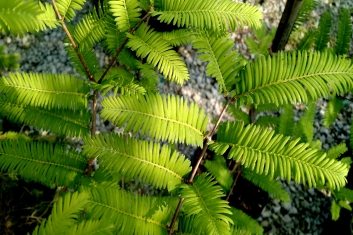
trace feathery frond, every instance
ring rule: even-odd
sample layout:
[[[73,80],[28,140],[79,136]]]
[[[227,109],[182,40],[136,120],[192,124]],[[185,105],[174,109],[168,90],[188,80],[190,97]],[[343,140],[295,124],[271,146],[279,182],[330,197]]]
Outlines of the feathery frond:
[[[126,38],[126,32],[121,32],[116,26],[114,19],[114,17],[107,13],[105,21],[106,22],[105,35],[105,39],[102,44],[107,50],[111,56],[115,56],[116,52],[121,46]],[[136,63],[138,61],[135,57],[131,52],[130,50],[124,47],[118,56],[117,60],[124,65],[129,69],[133,70],[137,70]]]
[[[239,234],[245,234],[245,231],[249,232],[252,234],[263,234],[263,229],[256,220],[246,214],[240,210],[239,210],[235,208],[231,207],[230,210],[232,213],[232,214],[228,216],[233,220],[235,228],[236,226],[238,230],[239,229],[243,230],[241,231],[243,232]]]
[[[192,42],[195,49],[197,49],[198,53],[203,53],[198,56],[200,60],[204,62],[208,61],[209,62],[206,68],[207,75],[214,77],[217,81],[219,85],[219,92],[227,92],[236,81],[235,77],[243,67],[245,63],[236,50],[231,51],[234,46],[234,40],[230,39],[230,35],[226,33],[223,37],[218,37],[214,34],[202,33],[200,31],[198,36],[194,38]]]
[[[241,26],[242,28],[246,24],[251,27],[260,27],[261,25],[260,20],[262,19],[262,15],[257,6],[252,6],[248,4],[243,4],[225,0],[216,1],[204,0],[196,0],[192,1],[182,0],[155,0],[155,10],[151,12],[151,16],[158,16],[158,20],[166,23],[188,28],[191,27],[203,30],[224,31],[233,31],[237,29]]]
[[[81,51],[85,49],[89,49],[93,47],[94,44],[104,39],[105,37],[105,15],[99,17],[96,11],[92,11],[94,12],[87,14],[74,28],[74,32],[73,30],[72,36],[77,43]]]
[[[326,153],[328,158],[332,159],[336,159],[341,156],[341,155],[347,151],[348,151],[348,148],[347,148],[345,143],[341,143],[339,144],[335,146],[334,146],[327,151],[327,153]]]
[[[263,21],[262,27],[258,29],[253,29],[253,31],[255,35],[257,41],[256,41],[250,37],[247,37],[245,40],[246,45],[247,45],[251,54],[255,54],[257,56],[262,55],[266,56],[269,55],[269,48],[272,41],[274,37],[276,32],[276,28],[272,28],[270,32],[267,33],[267,27],[265,23]]]
[[[317,40],[316,40],[314,49],[317,51],[322,51],[326,48],[329,41],[331,25],[332,24],[331,19],[330,13],[326,12],[322,14],[322,15],[319,22],[317,34],[316,33]]]
[[[332,218],[333,221],[337,221],[340,215],[340,211],[341,207],[337,204],[335,200],[333,200],[331,206],[330,210]]]
[[[84,210],[89,204],[89,194],[85,192],[80,193],[76,192],[72,193],[68,193],[61,197],[59,199],[53,206],[52,212],[48,219],[43,221],[40,225],[36,227],[32,235],[44,235],[46,234],[59,235],[70,234],[67,232],[74,227],[77,223],[77,219],[79,218],[80,212]]]
[[[138,70],[138,66],[135,64],[138,62],[140,62],[132,53],[129,49],[123,48],[119,55],[118,56],[117,61],[122,64],[128,69],[135,70],[135,71]]]
[[[147,94],[146,96],[136,97],[123,96],[117,97],[109,97],[103,100],[102,105],[104,109],[101,111],[101,115],[105,120],[109,119],[116,125],[122,127],[126,123],[125,132],[131,131],[137,134],[141,128],[141,135],[146,134],[156,139],[167,140],[172,143],[183,142],[194,145],[202,146],[203,142],[203,133],[208,122],[208,116],[205,117],[204,110],[199,108],[193,102],[188,108],[187,101],[181,98],[173,96],[162,96],[158,94]]]
[[[154,4],[154,0],[139,0],[139,3],[142,10],[148,12],[150,10],[151,6],[154,6],[151,4]]]
[[[330,97],[331,91],[335,94],[348,92],[353,86],[353,66],[350,61],[340,56],[336,56],[326,51],[320,52],[293,51],[291,52],[282,52],[275,56],[266,58],[262,57],[253,62],[248,63],[245,68],[240,74],[241,80],[236,86],[236,91],[232,92],[233,96],[241,103],[254,104],[274,103],[278,105],[296,102],[308,102],[309,99],[316,99],[322,96]]]
[[[97,73],[98,72],[100,68],[98,60],[96,55],[92,49],[90,48],[86,48],[88,49],[79,49],[79,51],[87,65],[90,71],[93,75]],[[70,46],[65,47],[65,48],[68,54],[69,59],[73,66],[76,70],[79,73],[83,76],[86,77],[88,76],[87,72],[79,58],[77,54],[71,46]]]
[[[46,28],[47,27],[51,29],[55,28],[60,25],[60,21],[58,20],[57,19],[56,14],[54,9],[51,4],[46,3],[42,4],[41,2],[38,2],[40,8],[43,12],[43,13],[37,16],[37,20],[40,21],[42,21],[42,27],[41,25],[39,29],[41,30],[45,30]]]
[[[325,111],[324,116],[323,125],[328,128],[329,127],[333,124],[337,117],[339,112],[340,112],[343,107],[343,101],[341,98],[334,96],[329,101]]]
[[[228,202],[220,198],[224,196],[221,186],[215,185],[216,183],[211,176],[208,176],[205,172],[199,176],[195,177],[195,179],[192,185],[185,184],[181,186],[181,196],[185,199],[183,203],[183,207],[187,216],[196,214],[194,225],[195,223],[195,227],[199,228],[203,233],[225,235],[230,234],[230,224],[233,224],[233,221],[227,215],[232,213],[229,210]]]
[[[161,33],[163,39],[170,45],[174,47],[182,46],[191,43],[193,38],[195,34],[195,32],[194,30],[186,29],[177,29],[179,30],[174,30],[170,32],[165,32]]]
[[[93,156],[98,157],[99,164],[108,169],[113,173],[117,172],[129,178],[137,178],[141,179],[157,188],[168,188],[169,191],[173,190],[178,184],[182,183],[183,177],[187,175],[191,170],[190,161],[176,151],[172,152],[170,148],[165,145],[161,147],[160,144],[112,134],[113,135],[97,135],[91,138],[84,138],[85,145],[83,147],[83,153]]]
[[[276,134],[281,134],[285,136],[291,136],[293,132],[294,128],[294,113],[293,106],[292,104],[288,104],[283,107],[281,111],[282,111],[280,116],[279,119],[278,127],[276,130]]]
[[[138,84],[145,88],[147,92],[158,93],[157,84],[158,86],[159,77],[157,72],[155,68],[151,65],[147,63],[141,63],[141,62],[136,60],[136,65],[139,70],[140,78],[141,82]]]
[[[262,116],[258,117],[258,118],[255,123],[256,123],[257,126],[261,126],[266,128],[270,128],[275,130],[277,129],[280,122],[280,117],[275,116],[271,116],[267,115],[266,116]],[[245,125],[250,123],[244,123]],[[241,121],[243,120],[238,120]]]
[[[353,190],[349,189],[344,187],[339,190],[334,190],[333,193],[336,198],[340,200],[347,200],[351,202],[353,202]]]
[[[179,217],[178,222],[178,232],[175,234],[180,235],[198,235],[205,234],[200,232],[200,230],[198,231],[196,227],[195,229],[195,224],[194,224],[196,216],[196,215],[187,216],[183,215]]]
[[[285,105],[277,106],[276,104],[272,103],[263,103],[265,104],[261,104],[256,107],[256,111],[259,112],[268,112],[266,111],[278,112],[282,109],[283,109]]]
[[[105,32],[106,38],[103,44],[107,49],[108,52],[113,56],[114,56],[119,47],[122,45],[126,37],[126,33],[125,32],[121,32],[116,26],[113,16],[107,13],[105,21],[106,23],[105,28]]]
[[[282,200],[283,202],[287,202],[290,201],[290,197],[289,193],[285,190],[278,180],[276,180],[262,174],[258,174],[253,171],[246,169],[245,168],[242,172],[242,177],[243,177],[262,189],[267,192],[274,198]]]
[[[80,156],[72,150],[66,150],[66,147],[61,145],[54,145],[49,143],[43,142],[26,141],[22,139],[16,140],[5,140],[0,142],[0,170],[8,172],[15,172],[25,179],[36,181],[50,187],[61,186],[75,187],[79,177],[83,176],[83,173],[86,167],[86,162],[81,160]]]
[[[292,134],[293,139],[300,138],[300,142],[306,142],[310,144],[312,144],[314,133],[314,121],[316,110],[316,105],[314,101],[309,101],[303,115],[300,118],[297,124],[295,125],[294,130]]]
[[[289,141],[290,137],[285,137],[281,135],[274,135],[274,131],[262,128],[252,125],[248,125],[245,129],[241,122],[227,122],[220,125],[216,142],[210,144],[210,149],[214,151],[218,154],[223,154],[229,149],[228,157],[237,161],[241,160],[244,167],[253,170],[258,174],[262,174],[267,175],[271,178],[281,177],[289,180],[294,177],[295,182],[309,185],[309,187],[314,187],[319,184],[324,185],[326,182],[329,187],[333,189],[339,188],[344,186],[346,182],[345,178],[348,172],[347,166],[340,162],[332,159],[328,159],[325,154],[321,154],[318,150],[308,148],[308,144],[298,144],[299,140]]]
[[[250,117],[248,113],[243,112],[241,108],[234,105],[234,104],[230,104],[227,110],[229,114],[233,116],[235,120],[239,121],[243,121],[245,125],[250,123]]]
[[[142,58],[146,58],[146,61],[159,69],[162,74],[167,78],[180,84],[183,84],[184,80],[188,80],[189,76],[188,71],[185,64],[179,56],[165,40],[161,37],[159,33],[155,32],[151,29],[144,23],[136,30],[134,35],[128,33],[129,40],[126,46],[130,48],[134,51],[136,51],[136,55]]]
[[[314,46],[317,39],[317,29],[310,28],[305,34],[304,36],[299,43],[298,47],[297,45],[297,50],[309,50]]]
[[[114,225],[110,224],[103,220],[83,220],[83,221],[78,224],[77,224],[72,228],[70,230],[64,231],[66,235],[88,235],[86,234],[95,235],[113,235],[113,231]]]
[[[229,191],[231,187],[233,182],[233,178],[226,164],[226,161],[224,157],[220,155],[215,155],[213,159],[214,160],[207,160],[204,165],[210,174],[215,177],[215,178],[222,188],[225,193]]]
[[[139,6],[139,1],[137,0],[111,0],[108,2],[110,6],[110,10],[115,18],[116,25],[117,25],[119,30],[122,32],[126,32],[133,28],[140,20],[139,18],[141,14],[141,9]]]
[[[47,110],[42,108],[23,105],[19,104],[9,101],[4,100],[0,98],[0,114],[7,117],[11,121],[19,123],[24,123],[28,125],[32,125],[39,129],[49,130],[53,133],[60,135],[80,137],[89,133],[90,116],[91,116],[90,112],[86,110],[75,111],[63,109],[55,109]]]
[[[81,185],[85,187],[95,187],[100,186],[106,188],[113,188],[120,189],[119,182],[121,182],[123,176],[116,173],[114,173],[114,174],[106,169],[99,167],[99,168],[95,170],[93,176],[91,177],[86,177],[82,180],[81,181]]]
[[[89,86],[82,80],[69,75],[60,74],[56,75],[50,74],[26,73],[9,73],[9,77],[0,77],[0,92],[6,100],[23,105],[29,105],[35,107],[41,107],[49,109],[62,108],[69,108],[74,109],[85,108],[87,107],[89,91]]]
[[[65,20],[69,22],[70,21],[74,18],[75,14],[75,10],[80,10],[82,9],[82,5],[87,1],[85,0],[56,0],[56,4],[60,14],[64,19]]]
[[[166,226],[171,220],[175,207],[171,208],[167,202],[168,198],[161,198],[146,196],[135,195],[129,192],[108,188],[96,187],[98,188],[90,188],[91,198],[89,207],[87,209],[87,214],[89,218],[94,220],[99,219],[105,220],[115,225],[114,234],[118,233],[126,235],[132,234],[137,235],[153,234],[154,235],[166,235],[167,233]]]
[[[44,22],[38,19],[38,17],[43,17],[43,14],[45,14],[45,8],[43,4],[39,4],[34,1],[13,0],[11,1],[0,1],[0,16],[1,14],[0,22],[0,32],[2,31],[8,34],[11,33],[15,35],[20,35],[24,34],[28,32],[33,32],[45,29],[46,26]]]
[[[299,12],[295,21],[292,31],[297,30],[299,26],[303,24],[310,16],[310,15],[314,9],[315,11],[316,6],[318,5],[318,1],[316,0],[304,0],[302,4]]]
[[[341,10],[339,22],[338,24],[337,39],[334,49],[335,53],[341,55],[346,55],[348,51],[350,46],[350,42],[352,34],[352,26],[351,15],[349,9],[343,8]]]
[[[96,83],[92,82],[91,85],[93,89],[101,91],[101,92],[103,96],[109,91],[114,88],[114,97],[118,92],[122,95],[136,95],[138,94],[143,95],[147,92],[146,91],[143,87],[136,83],[132,74],[126,70],[122,68],[112,68],[104,78],[101,84]]]

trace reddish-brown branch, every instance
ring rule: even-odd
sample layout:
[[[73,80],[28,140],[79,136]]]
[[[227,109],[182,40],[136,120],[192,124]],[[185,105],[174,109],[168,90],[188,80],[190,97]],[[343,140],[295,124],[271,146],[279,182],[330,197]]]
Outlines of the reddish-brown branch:
[[[171,224],[168,229],[169,231],[168,235],[171,235],[173,232],[173,228],[175,224],[176,220],[182,205],[184,198],[180,198],[178,205],[174,214],[173,217]]]
[[[56,0],[52,0],[52,4],[57,16],[60,21],[61,19],[61,24],[73,48],[82,64],[90,80],[95,82],[94,76],[93,76],[88,67],[81,53],[79,52],[78,47],[75,42],[65,23],[63,18],[60,14],[56,4],[55,1]]]
[[[237,182],[239,175],[240,177],[241,171],[242,170],[239,170],[235,179],[230,190],[227,195],[226,200],[227,202],[229,200],[230,196],[232,193]]]
[[[229,105],[232,100],[231,98],[227,98],[227,100],[226,104],[221,113],[214,127],[210,133],[207,137],[200,156],[192,172],[188,181],[190,183],[192,183],[193,180],[200,165],[202,160],[204,157],[210,142],[220,123],[225,113],[225,112]]]

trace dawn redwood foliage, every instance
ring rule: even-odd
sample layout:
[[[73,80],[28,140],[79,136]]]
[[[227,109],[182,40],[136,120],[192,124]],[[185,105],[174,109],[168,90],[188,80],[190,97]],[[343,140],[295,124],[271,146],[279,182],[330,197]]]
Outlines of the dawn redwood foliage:
[[[233,189],[232,185],[240,173],[229,170],[225,158],[242,168],[245,177],[281,200],[288,201],[289,197],[276,179],[281,178],[314,187],[325,187],[331,190],[338,190],[345,186],[349,165],[327,155],[311,145],[261,126],[237,121],[220,122],[229,104],[236,106],[272,104],[276,106],[309,101],[347,92],[353,88],[353,66],[351,61],[330,51],[299,50],[258,57],[255,61],[248,61],[236,51],[229,33],[245,25],[260,29],[262,16],[257,7],[225,0],[106,0],[75,25],[70,23],[86,0],[52,0],[51,4],[38,1],[0,0],[0,31],[16,35],[62,27],[67,36],[68,54],[80,77],[64,74],[12,73],[0,78],[0,114],[12,121],[44,129],[61,136],[82,138],[84,143],[79,153],[64,143],[22,139],[21,135],[0,140],[0,169],[5,172],[15,173],[26,179],[39,182],[49,187],[69,188],[54,205],[52,213],[32,234],[220,234],[260,234],[264,231],[253,219],[240,210],[230,207],[227,200]],[[190,76],[185,64],[173,47],[190,43],[198,51],[200,60],[208,63],[205,71],[219,83],[219,91],[227,101],[212,132],[205,132],[209,117],[198,105],[175,95],[160,95],[156,87],[158,76],[157,69],[164,78],[182,85]],[[119,187],[122,180],[140,179],[158,189],[166,189],[169,196],[136,195]],[[99,91],[103,96],[101,117],[124,129],[126,134],[96,133],[97,97]],[[202,147],[202,153],[195,166],[183,155],[167,144],[183,143]],[[113,58],[107,68],[101,68],[92,47],[99,41]],[[208,148],[216,153],[214,159],[206,161],[207,172],[195,175]],[[156,31],[149,22],[153,19],[178,28],[167,32]],[[343,39],[335,48],[336,52],[345,51],[348,44]],[[93,161],[98,161],[99,169],[93,168]],[[212,138],[217,131],[217,140]]]

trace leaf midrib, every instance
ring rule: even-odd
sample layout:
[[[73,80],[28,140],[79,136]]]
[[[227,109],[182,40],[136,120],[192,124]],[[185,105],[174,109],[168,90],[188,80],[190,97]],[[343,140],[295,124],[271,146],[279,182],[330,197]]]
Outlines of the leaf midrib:
[[[166,121],[175,123],[181,125],[185,126],[191,129],[197,133],[202,137],[203,137],[203,133],[191,125],[187,123],[186,123],[176,120],[159,116],[152,114],[146,113],[139,111],[132,110],[120,108],[110,108],[106,107],[103,109],[108,110],[117,110],[121,112],[127,112],[134,113],[140,115],[142,115],[154,118],[159,119]]]
[[[121,210],[118,208],[101,203],[91,200],[88,201],[92,203],[92,204],[96,204],[100,206],[105,207],[107,208],[115,211],[126,216],[130,216],[130,217],[146,222],[150,222],[148,223],[154,224],[165,229],[165,226],[162,224],[154,220],[147,218],[146,218],[129,213],[125,211]]]
[[[33,88],[22,86],[16,85],[0,84],[0,87],[5,87],[20,88],[26,90],[28,90],[38,92],[48,93],[53,94],[62,94],[73,95],[78,96],[87,97],[87,94],[76,92],[59,91],[55,90],[46,90]]]
[[[6,153],[0,153],[2,155],[8,156],[19,159],[31,162],[39,163],[44,165],[48,165],[57,166],[62,168],[71,170],[77,172],[82,173],[83,175],[83,170],[69,166],[60,164],[59,163],[49,162],[44,161],[30,158],[24,157],[17,155]]]
[[[300,76],[290,78],[285,80],[281,80],[266,84],[250,90],[241,94],[235,96],[234,98],[238,99],[244,96],[246,96],[253,93],[259,91],[257,90],[265,89],[265,88],[277,85],[282,84],[289,82],[298,81],[296,80],[304,79],[309,77],[325,75],[326,75],[347,74],[353,76],[353,72],[319,72],[321,73],[317,73]]]
[[[235,147],[244,148],[250,150],[256,151],[261,153],[261,158],[265,152],[266,153],[270,155],[280,157],[284,159],[289,159],[289,161],[298,161],[296,162],[303,164],[301,165],[306,165],[310,167],[319,169],[324,171],[331,172],[336,175],[344,177],[344,176],[337,172],[327,169],[320,167],[312,163],[306,162],[296,158],[290,157],[289,157],[286,155],[276,153],[258,149],[252,148],[247,146],[243,146],[239,144],[228,143],[224,142],[218,142],[216,143],[226,144]],[[292,165],[291,166],[292,168]]]
[[[130,158],[143,163],[149,164],[165,171],[173,175],[177,178],[181,180],[183,179],[182,176],[181,176],[175,172],[163,166],[146,160],[136,157],[132,155],[127,154],[123,152],[118,151],[114,149],[103,147],[99,147],[92,145],[87,145],[89,146],[93,149],[102,150],[102,149],[116,154],[119,155],[121,155],[125,157]],[[104,162],[103,163],[104,165]]]

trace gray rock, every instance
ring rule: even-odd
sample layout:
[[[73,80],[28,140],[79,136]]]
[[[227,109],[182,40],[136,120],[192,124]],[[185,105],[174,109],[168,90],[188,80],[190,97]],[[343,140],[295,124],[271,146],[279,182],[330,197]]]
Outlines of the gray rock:
[[[291,217],[287,214],[283,217],[283,221],[286,223],[290,223],[292,221]]]

